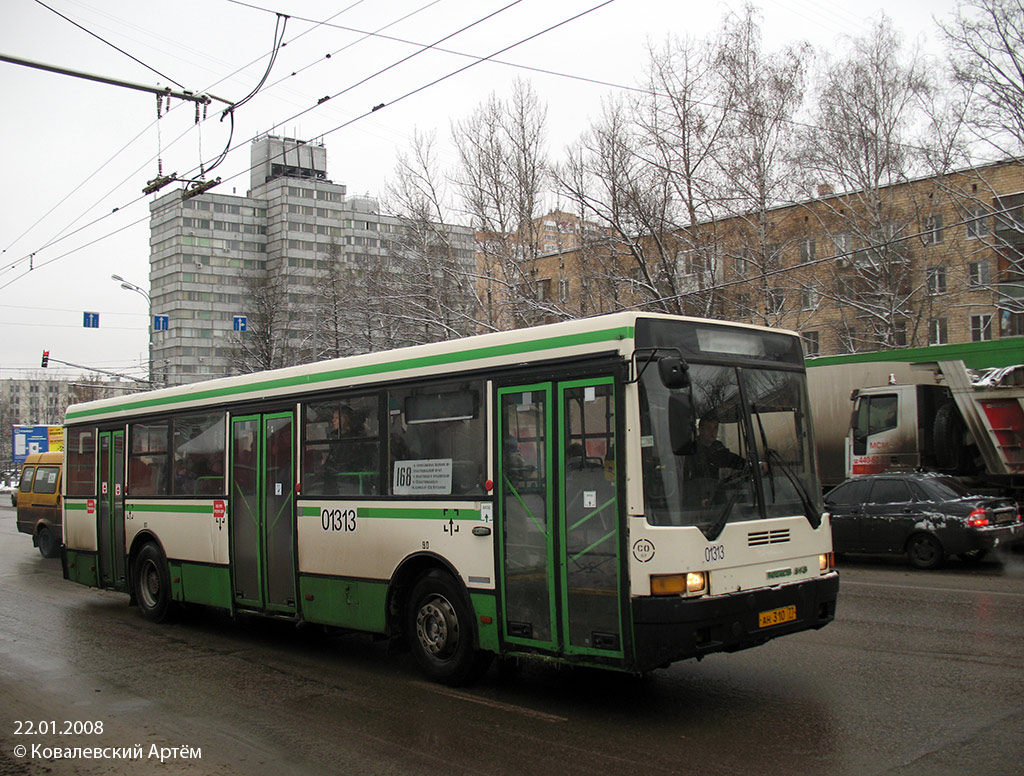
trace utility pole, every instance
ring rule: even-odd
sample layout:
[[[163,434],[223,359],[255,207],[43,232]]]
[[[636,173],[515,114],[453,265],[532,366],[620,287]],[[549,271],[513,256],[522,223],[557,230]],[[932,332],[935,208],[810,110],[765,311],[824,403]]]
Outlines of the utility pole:
[[[216,100],[230,106],[233,103],[211,95],[200,95],[187,91],[175,91],[167,87],[156,87],[88,73],[67,68],[15,57],[0,53],[0,60],[14,64],[106,84],[150,93],[169,96],[206,105]]]

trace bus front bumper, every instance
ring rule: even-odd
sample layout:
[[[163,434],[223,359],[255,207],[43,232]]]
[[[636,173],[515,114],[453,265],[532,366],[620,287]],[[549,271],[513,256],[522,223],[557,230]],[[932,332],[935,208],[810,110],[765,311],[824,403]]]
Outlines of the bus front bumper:
[[[834,619],[839,583],[838,573],[834,571],[815,579],[772,587],[702,598],[648,597],[633,599],[634,638],[638,670],[643,671],[665,666],[676,661],[718,652],[732,652],[757,646],[779,636],[823,627]],[[782,610],[790,613],[795,606],[795,618],[775,624],[762,624],[762,614]],[[782,618],[767,616],[768,621]]]

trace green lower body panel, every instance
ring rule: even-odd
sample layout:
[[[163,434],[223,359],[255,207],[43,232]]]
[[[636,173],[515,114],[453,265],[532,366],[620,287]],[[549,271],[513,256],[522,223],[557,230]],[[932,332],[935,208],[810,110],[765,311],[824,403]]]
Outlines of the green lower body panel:
[[[387,583],[324,577],[300,576],[299,580],[301,609],[304,621],[376,633],[385,633],[387,629],[386,616]]]
[[[92,587],[99,587],[97,567],[98,558],[96,552],[86,552],[68,549],[66,553],[66,578],[71,581]]]
[[[496,596],[492,593],[471,593],[470,596],[477,620],[478,644],[481,649],[496,653],[500,651],[497,625],[498,621],[496,610]]]
[[[230,574],[228,566],[217,566],[176,561],[169,563],[171,580],[172,598],[177,601],[207,605],[231,610],[232,604]]]

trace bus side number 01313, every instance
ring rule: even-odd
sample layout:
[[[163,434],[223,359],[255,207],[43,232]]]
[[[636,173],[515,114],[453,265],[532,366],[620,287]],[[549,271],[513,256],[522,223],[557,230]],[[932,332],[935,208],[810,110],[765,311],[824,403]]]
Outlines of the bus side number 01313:
[[[322,529],[325,531],[354,532],[356,529],[356,509],[333,510],[323,509],[321,515]]]

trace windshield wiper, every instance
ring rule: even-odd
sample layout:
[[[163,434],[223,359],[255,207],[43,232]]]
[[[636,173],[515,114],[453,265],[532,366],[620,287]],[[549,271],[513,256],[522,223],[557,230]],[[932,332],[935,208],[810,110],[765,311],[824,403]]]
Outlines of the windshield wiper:
[[[731,513],[732,509],[740,494],[740,490],[736,489],[730,496],[713,522],[707,535],[708,539],[713,541],[719,536],[728,521],[728,518]]]
[[[751,404],[751,410],[757,420],[763,448],[765,452],[767,469],[766,474],[768,478],[773,504],[776,500],[776,496],[772,466],[773,459],[777,464],[779,468],[793,487],[800,500],[806,516],[813,527],[817,527],[820,523],[820,516],[815,509],[813,502],[804,484],[795,474],[778,452],[768,447],[767,439],[761,417],[755,404]]]
[[[780,469],[794,488],[800,500],[806,516],[813,527],[817,528],[820,523],[821,515],[815,508],[809,493],[804,484],[795,474],[777,451],[766,448],[769,460],[774,457]]]

